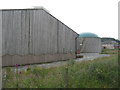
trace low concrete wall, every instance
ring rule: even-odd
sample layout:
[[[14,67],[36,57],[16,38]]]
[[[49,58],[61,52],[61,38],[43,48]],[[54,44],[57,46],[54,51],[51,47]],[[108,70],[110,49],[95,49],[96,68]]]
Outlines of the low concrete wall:
[[[71,53],[67,54],[54,54],[40,55],[35,56],[31,55],[25,55],[27,56],[20,55],[22,56],[18,55],[8,55],[2,56],[2,62],[3,60],[2,65],[3,66],[14,66],[16,64],[24,65],[27,64],[33,64],[42,63],[51,62],[63,60],[73,59],[76,58],[75,54],[74,53]]]

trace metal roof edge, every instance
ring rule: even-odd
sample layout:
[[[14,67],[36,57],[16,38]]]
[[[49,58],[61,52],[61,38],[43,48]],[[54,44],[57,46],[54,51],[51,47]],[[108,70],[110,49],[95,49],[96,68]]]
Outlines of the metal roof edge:
[[[0,9],[0,11],[4,11],[17,10],[43,10],[44,11],[51,16],[60,22],[71,30],[79,36],[79,34],[69,27],[58,19],[51,14],[50,15],[49,11],[42,7],[40,8],[31,8],[19,9]]]
[[[61,21],[51,14],[43,9],[41,9],[51,16],[60,22],[64,25],[75,33],[79,36],[79,34],[69,27]]]

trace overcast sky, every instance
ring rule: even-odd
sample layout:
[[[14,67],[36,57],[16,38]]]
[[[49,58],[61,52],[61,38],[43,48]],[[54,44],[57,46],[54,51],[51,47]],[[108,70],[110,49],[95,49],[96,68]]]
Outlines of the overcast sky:
[[[20,8],[30,8],[34,6],[42,6],[51,12],[48,13],[50,13],[64,23],[72,29],[78,33],[89,32],[95,33],[96,34],[101,37],[112,37],[117,39],[118,37],[118,1],[120,0],[18,0],[1,0],[0,3],[0,9],[4,9],[15,8],[19,9]]]

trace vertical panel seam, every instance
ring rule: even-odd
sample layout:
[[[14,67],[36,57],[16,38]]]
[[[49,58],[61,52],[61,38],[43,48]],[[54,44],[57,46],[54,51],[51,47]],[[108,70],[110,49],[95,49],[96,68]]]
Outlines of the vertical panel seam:
[[[29,26],[28,39],[28,54],[30,54],[30,11],[28,11],[29,15],[29,25],[27,26]]]
[[[57,55],[59,52],[59,21],[57,19]]]

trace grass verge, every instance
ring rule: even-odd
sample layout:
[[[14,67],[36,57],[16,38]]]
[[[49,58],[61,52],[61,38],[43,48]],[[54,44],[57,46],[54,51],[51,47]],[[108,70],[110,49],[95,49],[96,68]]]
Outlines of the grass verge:
[[[83,61],[79,63],[72,60],[68,61],[68,64],[63,66],[58,67],[54,67],[47,69],[38,67],[30,68],[30,67],[26,70],[28,71],[18,71],[17,67],[16,70],[16,72],[14,71],[10,68],[9,67],[5,68],[6,70],[6,75],[3,79],[3,87],[6,88],[117,88],[118,86],[118,54],[116,53],[111,53],[112,51],[111,52],[110,50],[111,56],[109,57],[105,57],[96,59],[91,61],[92,60],[87,61]],[[108,52],[107,50],[106,52]]]

